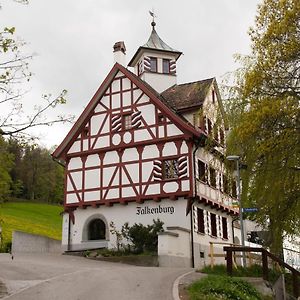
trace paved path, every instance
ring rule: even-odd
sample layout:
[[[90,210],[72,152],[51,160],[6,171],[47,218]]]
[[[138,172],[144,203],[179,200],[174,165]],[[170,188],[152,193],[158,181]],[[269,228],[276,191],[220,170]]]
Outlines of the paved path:
[[[143,267],[139,267],[122,264],[90,260],[80,257],[57,255],[28,255],[22,254],[16,255],[12,261],[9,254],[0,254],[0,279],[5,285],[7,290],[8,296],[0,295],[1,300],[5,299],[14,300],[53,300],[58,299],[71,300],[95,300],[99,299],[104,300],[130,300],[161,300],[172,300],[172,289],[173,283],[178,276],[189,271],[188,269]]]

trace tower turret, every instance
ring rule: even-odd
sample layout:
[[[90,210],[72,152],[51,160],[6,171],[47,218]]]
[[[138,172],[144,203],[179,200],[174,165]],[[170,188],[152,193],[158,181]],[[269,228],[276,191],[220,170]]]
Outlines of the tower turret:
[[[153,18],[151,23],[152,31],[148,40],[143,46],[140,46],[129,63],[128,65],[134,68],[134,73],[149,84],[160,93],[177,83],[176,67],[176,63],[177,59],[181,56],[182,52],[174,49],[169,46],[160,38],[155,29],[156,24]]]

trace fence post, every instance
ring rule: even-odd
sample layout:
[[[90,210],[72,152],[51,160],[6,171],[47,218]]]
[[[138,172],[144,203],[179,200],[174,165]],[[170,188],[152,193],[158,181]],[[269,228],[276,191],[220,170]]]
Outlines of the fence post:
[[[300,296],[299,289],[299,283],[300,283],[298,279],[297,273],[296,272],[292,272],[293,288],[293,293],[296,298]]]
[[[227,250],[226,252],[227,256],[226,254],[227,266],[227,272],[229,276],[232,276],[233,266],[232,252],[231,250]]]
[[[214,243],[210,242],[210,254],[211,262],[210,265],[212,269],[214,266],[214,251],[213,244]]]
[[[262,260],[263,274],[263,278],[264,280],[268,280],[268,259],[266,251],[263,248],[262,251]]]

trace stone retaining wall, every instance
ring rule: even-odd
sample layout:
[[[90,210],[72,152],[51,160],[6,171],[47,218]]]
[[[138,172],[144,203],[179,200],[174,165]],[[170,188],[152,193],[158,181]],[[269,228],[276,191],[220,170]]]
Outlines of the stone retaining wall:
[[[61,241],[60,241],[43,236],[32,234],[27,233],[19,231],[15,231],[13,232],[12,243],[12,253],[19,253],[17,252],[26,253],[60,253],[62,252],[61,247]]]

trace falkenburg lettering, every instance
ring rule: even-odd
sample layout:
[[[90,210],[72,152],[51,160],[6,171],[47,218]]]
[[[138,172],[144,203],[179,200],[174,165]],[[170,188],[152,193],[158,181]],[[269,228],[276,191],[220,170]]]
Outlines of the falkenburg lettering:
[[[173,214],[175,210],[173,206],[167,207],[162,207],[160,204],[158,207],[154,207],[150,208],[147,206],[143,207],[137,206],[137,209],[136,214],[138,215],[153,214],[166,213]]]

